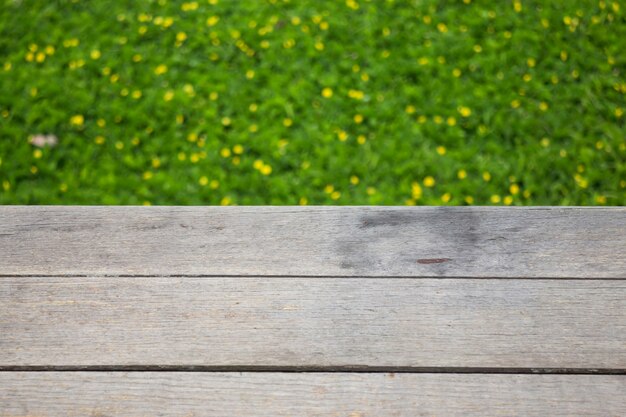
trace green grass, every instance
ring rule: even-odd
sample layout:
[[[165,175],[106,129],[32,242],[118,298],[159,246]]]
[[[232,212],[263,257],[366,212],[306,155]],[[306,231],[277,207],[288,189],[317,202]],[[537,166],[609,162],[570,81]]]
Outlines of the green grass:
[[[0,0],[0,204],[383,204],[622,205],[626,203],[626,33],[625,4],[611,1],[421,1],[296,1],[239,0],[199,1],[100,1]],[[28,138],[38,134],[54,134],[59,140],[57,146],[36,147]]]

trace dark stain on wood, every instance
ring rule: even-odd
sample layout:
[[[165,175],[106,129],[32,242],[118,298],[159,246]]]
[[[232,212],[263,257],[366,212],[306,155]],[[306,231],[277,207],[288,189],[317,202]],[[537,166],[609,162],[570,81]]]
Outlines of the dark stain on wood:
[[[451,260],[450,258],[426,258],[424,259],[419,259],[418,258],[417,263],[422,264],[435,264],[447,262]]]

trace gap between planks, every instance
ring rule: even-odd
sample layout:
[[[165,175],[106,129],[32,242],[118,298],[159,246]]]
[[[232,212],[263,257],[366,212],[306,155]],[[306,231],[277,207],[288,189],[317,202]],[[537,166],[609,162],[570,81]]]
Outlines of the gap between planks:
[[[179,373],[183,372],[202,373],[309,373],[313,374],[324,373],[394,374],[498,374],[545,375],[626,375],[626,369],[568,368],[502,368],[434,367],[344,366],[316,367],[312,366],[277,366],[201,366],[157,365],[151,366],[141,365],[133,366],[0,366],[0,372],[71,372],[156,372]]]
[[[601,281],[622,281],[626,280],[626,275],[623,277],[605,277],[601,276],[595,277],[555,276],[532,276],[534,277],[520,276],[503,277],[495,276],[481,276],[477,277],[469,276],[406,276],[400,275],[396,276],[374,275],[355,276],[351,275],[318,275],[296,274],[277,275],[243,274],[232,275],[226,274],[136,274],[101,274],[97,273],[83,274],[29,274],[21,275],[0,273],[0,280],[4,278],[114,278],[226,278],[240,278],[244,279],[267,278],[281,278],[288,279],[292,278],[331,279],[359,279],[363,280],[372,279],[385,279],[414,280],[427,279],[450,280],[527,280],[560,281],[566,280],[577,281],[585,281],[594,280]]]

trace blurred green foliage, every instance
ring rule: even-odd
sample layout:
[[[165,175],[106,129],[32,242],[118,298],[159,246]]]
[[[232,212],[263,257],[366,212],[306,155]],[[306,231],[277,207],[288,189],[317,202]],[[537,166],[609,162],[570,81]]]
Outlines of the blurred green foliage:
[[[626,78],[626,22],[623,5],[616,1],[360,0],[299,1],[295,0],[103,1],[0,0],[0,204],[390,204],[623,205],[626,201]],[[48,146],[36,135],[50,135]]]

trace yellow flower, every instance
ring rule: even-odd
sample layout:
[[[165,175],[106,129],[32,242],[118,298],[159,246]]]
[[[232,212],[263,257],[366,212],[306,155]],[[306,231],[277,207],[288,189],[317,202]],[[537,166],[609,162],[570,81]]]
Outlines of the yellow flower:
[[[452,71],[453,76],[457,78],[461,76],[462,73],[460,69],[456,68]]]
[[[142,176],[142,177],[144,180],[148,180],[152,178],[153,177],[153,173],[150,171],[145,171]]]
[[[33,157],[36,159],[38,159],[42,157],[43,153],[40,149],[37,149],[33,151]]]
[[[210,184],[209,182],[209,187],[214,190],[218,188],[220,184],[219,181],[215,180],[211,180]]]
[[[330,194],[331,199],[336,200],[338,200],[340,198],[341,194],[339,191],[335,191]]]
[[[203,186],[206,186],[209,182],[208,178],[206,176],[202,176],[199,180],[199,184]]]
[[[92,50],[90,54],[91,59],[96,60],[100,58],[101,56],[101,52],[98,50]]]
[[[261,167],[260,171],[263,175],[267,175],[271,174],[272,170],[272,167],[269,165],[266,164]]]
[[[462,106],[458,108],[458,112],[460,113],[462,117],[469,117],[472,113],[471,109],[470,108],[465,106]]]
[[[483,180],[487,182],[491,180],[491,174],[488,172],[486,171],[482,173]]]
[[[450,126],[455,126],[456,124],[456,118],[451,116],[447,118],[447,124]]]
[[[334,190],[334,186],[333,186],[329,184],[330,185],[326,185],[324,189],[324,192],[328,194],[332,193]]]
[[[511,102],[511,107],[515,109],[521,106],[519,105],[521,104],[519,100],[516,99]]]
[[[447,26],[443,23],[438,23],[437,26],[438,31],[442,33],[446,33],[448,30]]]
[[[286,118],[283,120],[283,124],[285,127],[289,127],[292,126],[293,122],[292,119],[288,118]]]
[[[82,126],[84,122],[84,117],[81,115],[75,115],[70,118],[70,123],[73,125],[78,126]]]
[[[359,100],[361,100],[364,98],[364,94],[362,91],[358,90],[350,89],[348,92],[348,96],[351,98]]]
[[[167,72],[168,71],[168,67],[166,65],[162,64],[161,64],[157,66],[154,71],[156,75],[161,75]]]
[[[106,139],[102,136],[101,137],[100,135],[95,137],[94,142],[99,145],[101,145],[105,143]]]
[[[223,117],[221,120],[222,125],[226,126],[230,126],[232,122],[232,120],[228,117]]]
[[[363,145],[366,141],[366,136],[361,134],[357,138],[357,143],[361,145]]]
[[[413,105],[409,105],[405,108],[405,111],[407,114],[411,114],[415,113],[416,109]]]
[[[540,142],[543,147],[548,147],[550,143],[550,140],[547,138],[545,137],[541,139],[541,142]]]
[[[511,205],[513,202],[513,197],[509,195],[504,197],[503,201],[505,205]]]
[[[426,187],[430,187],[429,188],[434,186],[436,182],[434,178],[432,176],[429,176],[425,177],[423,182]]]
[[[177,41],[182,43],[183,42],[187,39],[187,36],[185,32],[178,32],[176,36],[176,39]]]
[[[247,79],[251,79],[254,78],[255,74],[255,71],[253,70],[248,70],[245,75]]]
[[[230,149],[226,148],[222,148],[224,149],[221,149],[220,154],[222,157],[227,158],[231,156],[231,152]]]
[[[417,200],[421,198],[423,193],[422,188],[418,182],[413,182],[411,185],[411,193],[413,200]]]
[[[166,91],[163,97],[164,101],[171,101],[174,97],[174,91],[170,90]]]
[[[446,193],[441,196],[442,203],[448,203],[451,199],[451,195],[450,193]]]
[[[137,99],[141,98],[142,94],[143,93],[139,90],[134,90],[132,93],[132,98]]]
[[[542,111],[547,111],[549,107],[547,103],[545,102],[541,102],[539,105],[539,109]]]
[[[226,196],[225,198],[224,196],[220,202],[221,205],[225,206],[231,204],[232,201],[231,198]]]
[[[440,155],[445,155],[446,151],[446,148],[443,146],[438,146],[436,149],[437,153]]]
[[[347,139],[349,135],[345,131],[341,130],[337,133],[338,138],[341,142],[345,142]]]
[[[333,91],[331,88],[327,87],[323,89],[321,93],[324,98],[331,98],[333,95]]]
[[[465,179],[467,177],[467,173],[466,170],[462,169],[458,171],[457,176],[460,179]]]
[[[353,185],[357,185],[359,183],[359,179],[358,176],[354,175],[353,174],[350,178],[350,183]]]
[[[181,5],[181,10],[184,11],[192,11],[197,10],[198,6],[198,2],[194,1],[195,2],[186,2]]]
[[[516,184],[512,184],[509,188],[510,193],[513,195],[515,195],[519,193],[520,189],[520,187]]]
[[[233,152],[238,155],[243,153],[244,151],[244,149],[242,145],[238,144],[233,147]]]
[[[500,203],[501,199],[502,198],[498,195],[492,195],[490,198],[491,203],[495,204]]]
[[[308,203],[308,199],[305,197],[301,197],[299,201],[299,205],[307,205]]]
[[[358,124],[362,123],[364,119],[362,115],[358,114],[356,114],[353,118],[354,122]]]
[[[218,16],[212,16],[207,19],[206,24],[211,27],[211,26],[215,26],[219,21],[220,20]]]
[[[474,202],[474,198],[471,196],[466,196],[464,200],[467,203],[465,204],[472,205]]]

